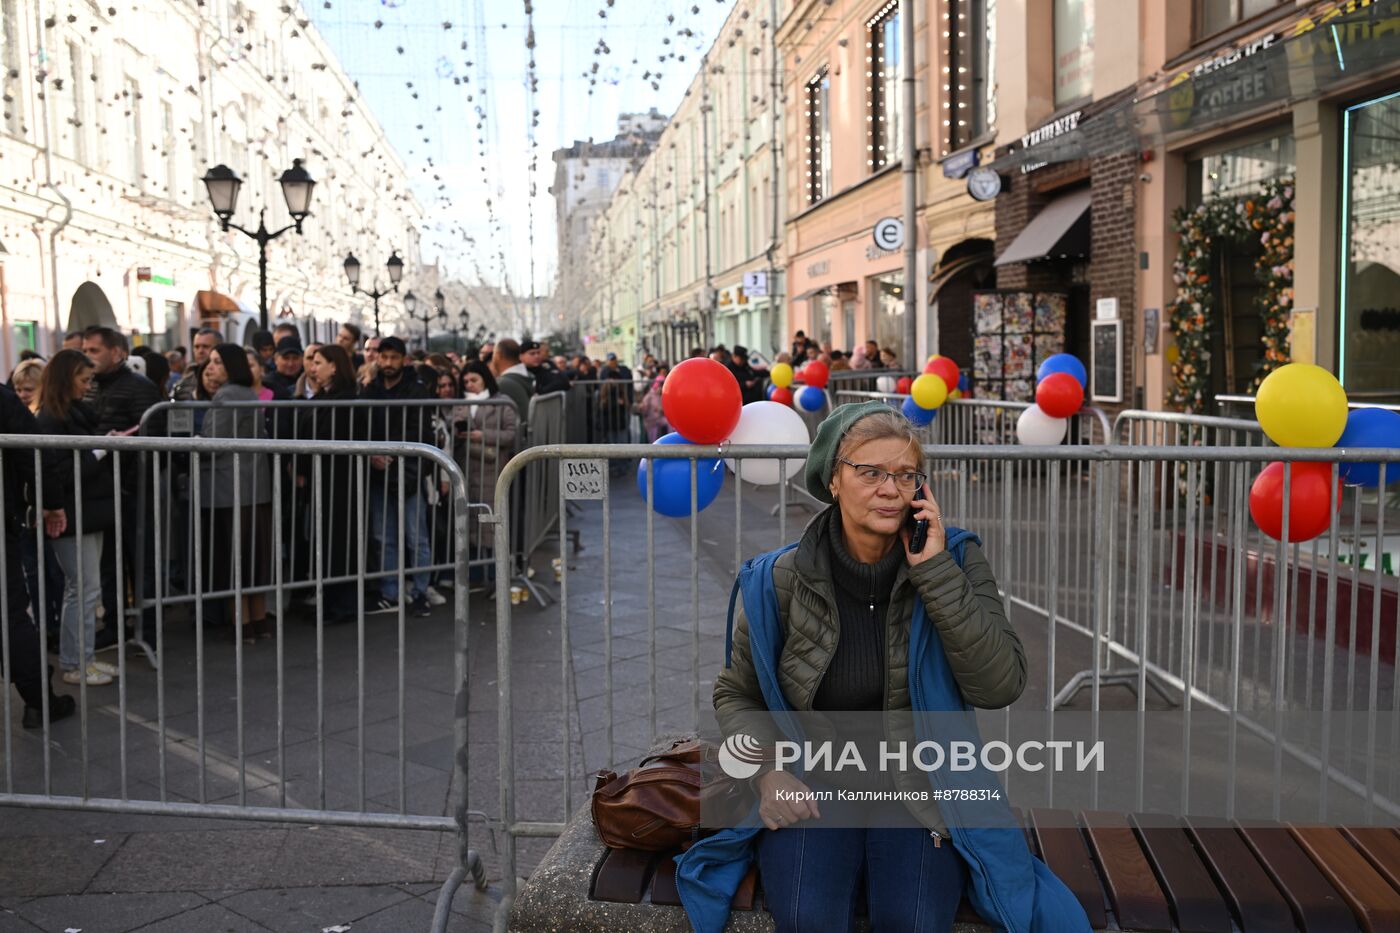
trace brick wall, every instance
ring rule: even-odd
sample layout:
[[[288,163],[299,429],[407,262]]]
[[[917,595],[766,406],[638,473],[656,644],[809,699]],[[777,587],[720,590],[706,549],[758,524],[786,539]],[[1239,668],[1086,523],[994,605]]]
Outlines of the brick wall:
[[[1092,255],[1090,264],[1091,310],[1099,298],[1114,297],[1118,299],[1123,335],[1123,404],[1099,403],[1100,407],[1112,412],[1133,406],[1135,378],[1134,351],[1138,344],[1136,333],[1136,297],[1137,249],[1135,230],[1136,190],[1139,163],[1136,151],[1098,158],[1094,161],[1091,182]]]

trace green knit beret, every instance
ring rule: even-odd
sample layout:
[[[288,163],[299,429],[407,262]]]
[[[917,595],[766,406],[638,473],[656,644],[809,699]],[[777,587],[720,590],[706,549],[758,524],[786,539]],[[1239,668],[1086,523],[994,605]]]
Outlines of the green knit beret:
[[[812,496],[825,503],[833,503],[829,487],[841,441],[853,425],[865,416],[881,412],[898,411],[881,401],[871,401],[864,403],[838,406],[820,425],[810,447],[810,452],[805,465],[805,486]]]

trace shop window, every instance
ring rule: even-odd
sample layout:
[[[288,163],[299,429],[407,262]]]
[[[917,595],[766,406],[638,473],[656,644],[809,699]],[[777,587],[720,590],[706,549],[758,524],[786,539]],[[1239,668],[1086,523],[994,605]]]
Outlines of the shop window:
[[[823,69],[807,83],[805,90],[805,115],[807,124],[806,143],[806,171],[807,203],[815,204],[831,193],[831,133],[829,107],[830,82],[827,70]]]
[[[1228,149],[1202,155],[1188,163],[1188,198],[1192,206],[1214,196],[1238,196],[1256,191],[1263,183],[1295,173],[1295,146],[1293,136],[1287,133],[1270,133],[1254,140],[1231,143]]]
[[[894,272],[870,278],[871,313],[870,337],[875,340],[881,348],[893,348],[905,364],[910,362],[900,350],[904,343],[905,303],[902,272]]]
[[[1094,30],[1094,0],[1055,0],[1053,11],[1054,75],[1054,103],[1057,108],[1090,97],[1092,93]]]
[[[1279,4],[1283,0],[1196,0],[1193,27],[1194,37],[1197,41],[1223,31],[1235,24],[1251,18]]]
[[[993,87],[996,0],[946,0],[945,18],[948,36],[947,63],[944,68],[944,118],[946,153],[969,145],[984,135],[993,123],[995,99],[989,90]]]
[[[903,138],[901,78],[902,67],[901,26],[897,0],[890,0],[883,9],[867,22],[867,70],[870,86],[870,135],[868,165],[874,172],[901,160]]]
[[[1338,366],[1345,389],[1361,396],[1394,401],[1400,389],[1400,283],[1400,216],[1395,209],[1400,200],[1400,95],[1394,94],[1347,108],[1344,112],[1343,259],[1340,301],[1343,316]]]

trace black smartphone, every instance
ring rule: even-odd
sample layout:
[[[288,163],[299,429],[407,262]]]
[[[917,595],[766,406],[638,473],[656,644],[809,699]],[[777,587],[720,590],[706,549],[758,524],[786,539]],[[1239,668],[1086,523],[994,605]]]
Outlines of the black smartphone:
[[[909,552],[916,554],[922,551],[925,546],[929,529],[929,523],[927,519],[916,519],[914,510],[912,508],[907,520],[911,533],[908,548]],[[920,487],[920,499],[928,500],[930,494],[926,485]]]

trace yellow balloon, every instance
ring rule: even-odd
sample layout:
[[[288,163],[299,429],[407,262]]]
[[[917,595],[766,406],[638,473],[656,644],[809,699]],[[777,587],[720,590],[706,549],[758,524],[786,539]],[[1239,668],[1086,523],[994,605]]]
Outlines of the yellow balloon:
[[[948,400],[955,400],[959,399],[963,397],[961,390],[955,388],[952,392],[948,394]]]
[[[935,353],[930,355],[926,361],[926,364],[940,358],[940,354]]]
[[[940,376],[930,374],[923,374],[915,379],[911,388],[911,395],[916,405],[926,410],[934,410],[940,407],[946,401],[948,393],[947,385]]]
[[[786,388],[792,384],[794,377],[794,372],[792,366],[786,363],[778,363],[771,368],[770,375],[770,380],[775,386]]]
[[[1317,365],[1302,363],[1289,363],[1268,375],[1260,386],[1255,399],[1256,417],[1268,437],[1280,447],[1314,447],[1321,448],[1334,446],[1346,427],[1348,412],[1346,393],[1336,378],[1327,370]]]
[[[1178,362],[1180,358],[1180,351],[1178,345],[1174,343],[1167,346],[1165,354],[1168,364],[1174,364]]]

